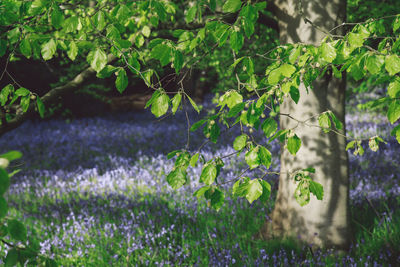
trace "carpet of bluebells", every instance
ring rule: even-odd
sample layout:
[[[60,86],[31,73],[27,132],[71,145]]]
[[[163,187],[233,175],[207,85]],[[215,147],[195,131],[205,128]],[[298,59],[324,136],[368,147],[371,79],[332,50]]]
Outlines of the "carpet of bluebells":
[[[178,112],[176,116],[158,120],[148,111],[143,111],[69,120],[52,120],[37,122],[27,122],[17,129],[0,138],[1,151],[18,150],[24,154],[24,158],[15,164],[21,171],[13,177],[13,183],[8,194],[13,216],[21,217],[26,223],[29,234],[37,236],[41,241],[41,252],[55,259],[63,266],[266,266],[375,266],[400,264],[400,210],[395,208],[400,206],[400,146],[390,134],[386,116],[353,111],[346,118],[348,134],[358,137],[369,137],[378,134],[388,142],[376,152],[366,149],[364,156],[354,156],[349,152],[351,179],[351,208],[356,239],[350,251],[343,254],[331,251],[313,251],[307,247],[300,247],[292,240],[265,243],[253,237],[272,211],[274,194],[268,203],[255,202],[251,205],[244,199],[234,199],[227,194],[227,200],[218,213],[210,208],[204,200],[198,200],[191,195],[200,186],[198,182],[202,165],[189,169],[190,182],[181,189],[173,191],[166,182],[166,175],[172,168],[175,161],[167,159],[166,153],[184,147],[187,141],[187,126],[184,112]],[[234,128],[222,134],[217,144],[206,144],[203,154],[206,160],[234,152],[231,144],[240,130]],[[242,156],[225,158],[225,166],[221,175],[226,181],[233,179],[247,167]],[[199,129],[190,135],[190,150],[195,150],[205,141]],[[269,147],[273,154],[272,170],[279,171],[279,143],[273,143]],[[277,190],[277,176],[272,176],[266,178]],[[201,117],[193,112],[189,112],[191,124]],[[204,111],[213,107],[205,104]],[[248,176],[258,175],[256,171]],[[226,189],[232,185],[226,182]],[[262,140],[261,132],[257,137]]]

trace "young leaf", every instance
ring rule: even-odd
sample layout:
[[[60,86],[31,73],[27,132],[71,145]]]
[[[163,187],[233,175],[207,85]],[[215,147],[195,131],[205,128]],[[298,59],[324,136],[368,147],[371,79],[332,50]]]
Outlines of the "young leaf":
[[[178,50],[175,50],[174,58],[173,65],[174,63],[174,68],[177,74],[178,74],[181,69],[182,69],[184,61],[182,53]]]
[[[30,57],[32,53],[32,50],[30,42],[28,38],[26,38],[28,37],[24,38],[21,42],[19,46],[20,48],[21,53],[27,58],[31,58]]]
[[[14,151],[9,151],[5,153],[0,155],[0,158],[4,158],[10,161],[13,161],[22,157],[22,153],[18,151],[12,150]]]
[[[69,46],[69,50],[67,52],[68,57],[73,61],[75,60],[78,53],[78,48],[74,41],[71,41]]]
[[[269,138],[277,131],[277,127],[278,127],[277,123],[274,119],[270,118],[268,118],[262,123],[261,127],[266,137]]]
[[[307,187],[304,181],[300,181],[295,191],[295,197],[296,201],[301,205],[299,206],[303,206],[309,203],[310,199],[310,190],[308,185]]]
[[[152,94],[152,96],[147,102],[144,108],[146,109],[147,108],[153,103],[155,99],[159,97],[161,93],[159,92],[161,91],[157,90]]]
[[[400,144],[400,125],[397,125],[391,132],[391,136],[395,136],[399,144]]]
[[[381,70],[382,67],[384,63],[384,57],[380,55],[377,55],[373,54],[369,56],[368,57],[366,61],[366,66],[368,70],[371,74],[378,74]]]
[[[41,97],[37,97],[36,99],[36,103],[39,114],[41,118],[44,118],[45,108],[43,101],[39,98]]]
[[[310,185],[309,186],[310,192],[315,195],[318,200],[322,200],[324,195],[323,186],[319,183],[315,182],[311,180],[310,182],[309,180]]]
[[[197,11],[197,6],[196,4],[194,5],[190,8],[189,9],[186,14],[186,17],[185,18],[187,23],[190,23],[194,21]]]
[[[121,67],[117,73],[117,77],[115,83],[117,90],[122,94],[126,88],[128,84],[128,78],[125,69],[122,68]]]
[[[55,43],[54,39],[50,39],[49,41],[43,44],[41,51],[42,56],[44,60],[50,60],[52,58],[56,51],[56,41]]]
[[[301,144],[301,140],[296,134],[293,136],[288,138],[287,144],[287,148],[290,153],[295,156],[299,149],[300,149]]]
[[[214,163],[207,163],[203,168],[202,172],[200,176],[200,182],[201,182],[207,185],[211,185],[214,182],[217,175],[217,169]]]
[[[192,130],[192,132],[197,130],[199,128],[205,123],[208,121],[204,119],[203,119],[201,120],[200,120],[192,125],[190,129],[191,132]]]
[[[243,98],[242,95],[235,91],[230,91],[226,92],[221,98],[223,101],[218,103],[222,106],[226,104],[230,109],[239,104],[243,102]]]
[[[212,194],[210,199],[211,201],[211,207],[212,207],[218,211],[222,206],[224,202],[225,198],[225,196],[223,192],[220,189],[216,188]]]
[[[400,57],[394,54],[386,56],[385,61],[385,68],[391,77],[399,72],[400,72]]]
[[[235,138],[234,142],[233,143],[233,148],[238,151],[242,150],[246,145],[247,140],[248,136],[245,134],[243,134]]]
[[[8,100],[9,97],[12,91],[13,93],[14,89],[13,85],[9,84],[8,84],[1,90],[0,95],[0,102],[1,106],[4,106]]]
[[[186,95],[194,109],[199,113],[200,113],[200,110],[196,103],[187,95]]]
[[[199,153],[197,153],[193,155],[190,160],[190,164],[193,168],[194,167],[197,165],[197,162],[199,158]]]
[[[293,66],[289,64],[285,63],[286,64],[281,65],[279,68],[280,73],[284,76],[289,78],[289,77],[293,76],[292,75],[296,70],[297,69]]]
[[[95,22],[94,24],[95,24],[97,30],[101,31],[105,28],[106,24],[105,15],[103,11],[99,11],[95,14],[94,18]]]
[[[347,144],[347,145],[345,149],[346,150],[353,148],[354,148],[354,146],[356,142],[355,140],[351,141]]]
[[[167,154],[167,159],[170,159],[174,157],[183,150],[175,150],[173,151],[172,151]]]
[[[321,58],[325,61],[331,64],[336,57],[336,51],[334,47],[331,43],[323,43],[320,48]]]
[[[242,33],[238,31],[233,30],[230,35],[230,44],[232,49],[237,53],[239,52],[239,51],[242,47],[244,43],[244,37]]]
[[[342,123],[335,115],[331,110],[329,113],[328,111],[328,113],[332,120],[337,130],[341,130],[343,128],[343,124]]]
[[[394,98],[399,97],[400,93],[400,79],[397,78],[389,84],[388,87],[387,92],[388,90],[388,95],[392,98]]]
[[[259,153],[260,162],[268,169],[270,167],[271,163],[271,152],[266,148],[260,145],[258,155]]]
[[[175,190],[178,189],[184,185],[187,181],[187,176],[186,172],[184,168],[179,167],[172,171],[171,171],[167,177],[167,181],[170,186]]]
[[[262,196],[261,194],[260,200],[264,202],[268,200],[270,196],[271,192],[271,186],[267,181],[263,180],[260,179],[259,181],[262,187]]]
[[[21,100],[20,105],[22,109],[22,110],[24,113],[27,112],[27,111],[29,107],[30,101],[30,97],[28,94],[27,96],[21,97]]]
[[[91,67],[97,72],[99,72],[106,66],[107,62],[107,56],[103,50],[99,48],[98,48],[95,50],[90,51],[87,57],[87,60]]]
[[[241,6],[242,5],[241,0],[227,0],[224,5],[223,4],[222,11],[225,13],[233,13],[239,10]]]
[[[390,123],[393,124],[400,118],[400,101],[398,100],[393,100],[390,105],[388,110],[387,115],[388,118]]]
[[[172,99],[172,112],[175,116],[175,114],[181,102],[182,97],[181,93],[177,93]]]
[[[165,93],[161,93],[158,97],[153,100],[151,107],[151,111],[157,118],[160,117],[166,113],[169,107],[169,98]]]
[[[30,91],[27,89],[23,87],[20,88],[15,91],[15,95],[24,97],[30,95]]]
[[[322,127],[324,132],[326,133],[329,132],[331,126],[331,122],[327,113],[326,112],[321,114],[320,115],[318,119],[318,120],[320,127]]]
[[[210,188],[210,186],[205,186],[203,187],[202,187],[197,190],[193,193],[193,196],[197,197],[198,198],[199,198],[205,194],[205,192],[209,190]]]
[[[151,32],[151,30],[149,26],[145,25],[144,27],[143,25],[142,31],[141,31],[143,35],[144,36],[148,38],[150,36]]]
[[[255,147],[246,153],[245,158],[246,163],[249,165],[250,169],[253,169],[259,166],[260,164],[260,159],[258,154],[259,148],[260,147]]]
[[[71,16],[64,21],[63,28],[66,33],[73,32],[78,28],[79,21],[77,16]]]
[[[263,188],[258,179],[254,179],[254,180],[249,181],[249,183],[247,191],[246,198],[249,202],[250,204],[261,196],[263,192]]]

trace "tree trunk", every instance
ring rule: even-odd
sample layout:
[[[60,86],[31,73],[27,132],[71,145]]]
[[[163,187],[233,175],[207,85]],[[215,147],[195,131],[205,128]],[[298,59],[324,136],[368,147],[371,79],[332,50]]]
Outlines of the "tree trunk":
[[[319,247],[333,247],[343,249],[348,248],[352,236],[350,226],[348,160],[345,148],[345,138],[332,132],[327,134],[318,128],[300,124],[295,131],[302,141],[302,145],[296,156],[292,156],[286,149],[282,149],[281,158],[281,170],[278,193],[271,221],[266,224],[261,231],[264,238],[279,237],[292,237]],[[329,30],[343,22],[346,11],[345,1],[339,0],[302,0],[278,0],[276,14],[279,21],[281,43],[302,43],[318,45],[326,35],[304,20],[305,17],[322,29]],[[297,105],[290,99],[286,99],[281,106],[281,113],[289,113],[294,117],[302,120],[331,109],[344,125],[345,113],[345,79],[335,79],[330,73],[313,83],[314,88],[307,92],[303,83],[299,88],[301,97]],[[324,186],[324,196],[322,201],[318,200],[312,195],[310,203],[302,207],[295,200],[294,193],[296,186],[294,179],[287,173],[313,166],[316,170],[313,179]],[[284,116],[280,116],[280,129],[293,128],[298,123]],[[318,126],[317,117],[311,123]],[[345,133],[345,128],[340,132]]]

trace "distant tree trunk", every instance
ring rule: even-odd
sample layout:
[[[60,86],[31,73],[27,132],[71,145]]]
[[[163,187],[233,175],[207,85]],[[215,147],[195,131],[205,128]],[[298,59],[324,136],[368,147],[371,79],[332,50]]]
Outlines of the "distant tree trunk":
[[[350,227],[348,158],[345,149],[345,138],[334,133],[324,133],[317,128],[300,125],[294,130],[302,141],[302,145],[296,156],[292,156],[286,149],[282,149],[281,158],[281,170],[278,193],[272,216],[272,221],[266,223],[260,233],[264,238],[279,237],[292,237],[319,247],[332,247],[346,249],[349,245],[352,236]],[[310,44],[319,45],[325,34],[304,21],[304,16],[322,29],[329,30],[343,22],[345,17],[346,7],[344,0],[277,0],[276,7],[276,15],[279,21],[281,43],[295,43],[300,42]],[[300,100],[297,105],[290,99],[285,100],[281,108],[281,113],[290,113],[294,118],[304,119],[319,113],[330,110],[344,123],[345,115],[345,79],[336,79],[329,73],[322,78],[313,83],[314,89],[307,92],[304,85],[300,86]],[[287,173],[313,166],[316,170],[314,180],[322,184],[324,188],[324,197],[321,202],[312,196],[309,204],[302,208],[295,200],[294,193],[296,186],[293,178]],[[285,116],[280,116],[280,129],[292,128],[298,123]],[[317,118],[310,123],[318,124]],[[301,9],[305,13],[301,17]],[[343,128],[342,133],[346,133]]]

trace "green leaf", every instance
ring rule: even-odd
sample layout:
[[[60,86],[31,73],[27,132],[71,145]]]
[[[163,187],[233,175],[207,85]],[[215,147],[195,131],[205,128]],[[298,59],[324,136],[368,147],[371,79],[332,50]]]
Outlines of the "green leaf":
[[[4,169],[0,168],[0,195],[2,196],[7,190],[10,184],[10,182],[9,177],[7,173]]]
[[[172,112],[175,116],[175,114],[181,102],[182,97],[181,93],[177,93],[172,99]]]
[[[71,41],[69,45],[69,50],[67,52],[68,57],[73,61],[75,60],[78,53],[78,48],[75,42],[73,41]]]
[[[19,241],[25,242],[27,239],[27,231],[24,225],[25,224],[23,224],[17,220],[13,219],[13,220],[8,221],[8,230],[12,238]]]
[[[181,69],[182,69],[184,61],[182,53],[178,50],[175,50],[174,58],[173,65],[174,63],[174,68],[177,74],[178,74]]]
[[[210,186],[205,186],[203,187],[202,187],[197,190],[193,193],[193,196],[197,197],[198,198],[199,198],[205,194],[205,192],[209,190],[210,188]]]
[[[3,266],[7,267],[10,267],[17,266],[18,260],[18,252],[16,248],[11,248],[8,252],[6,257],[4,261],[5,265]]]
[[[227,91],[222,97],[222,104],[220,100],[219,105],[223,106],[225,103],[230,109],[239,104],[243,102],[243,98],[242,95],[235,91]]]
[[[391,135],[396,137],[397,140],[400,145],[400,125],[398,125],[391,131]]]
[[[95,50],[90,51],[87,57],[87,60],[91,67],[97,72],[99,72],[106,66],[107,62],[107,56],[105,52],[100,48],[98,48]]]
[[[224,202],[225,198],[225,196],[223,192],[220,189],[216,188],[215,189],[211,196],[211,206],[218,211],[222,206]]]
[[[237,151],[239,151],[243,149],[246,145],[246,144],[248,137],[246,134],[243,134],[235,138],[234,142],[233,143],[233,148]]]
[[[151,95],[153,96],[149,99],[144,108],[146,109],[147,108],[153,103],[156,98],[158,98],[159,94],[160,96],[161,94],[159,90],[157,90]]]
[[[152,103],[151,107],[151,111],[157,118],[160,117],[166,113],[169,107],[169,98],[165,93],[161,93],[157,98],[156,97]]]
[[[190,164],[193,168],[194,167],[197,165],[197,162],[199,158],[199,153],[197,153],[193,155],[190,160]]]
[[[311,193],[315,195],[318,200],[322,200],[324,195],[323,186],[321,184],[310,180],[309,183],[310,183],[309,188]]]
[[[310,191],[309,186],[306,185],[305,181],[300,181],[296,189],[295,190],[295,198],[298,203],[302,206],[303,206],[309,203],[310,199]]]
[[[399,16],[400,18],[399,14],[393,22],[393,32],[396,32],[400,27],[400,21]]]
[[[30,95],[30,91],[27,89],[23,87],[20,88],[15,91],[15,95],[24,97]]]
[[[250,169],[253,169],[259,166],[261,162],[260,163],[260,158],[258,154],[259,148],[260,147],[255,147],[247,152],[245,156],[245,160],[248,165],[249,165]]]
[[[347,145],[345,149],[346,150],[353,148],[356,142],[355,140],[351,141],[347,144]]]
[[[167,65],[170,61],[171,60],[172,48],[165,44],[159,44],[154,47],[153,48],[150,54],[151,57],[159,60],[162,66],[163,66]]]
[[[320,48],[320,52],[321,58],[325,61],[331,64],[336,57],[336,51],[332,43],[323,43]]]
[[[331,122],[329,117],[327,113],[326,112],[321,114],[320,115],[318,119],[318,120],[320,127],[322,127],[324,132],[329,132],[329,131],[331,127]]]
[[[41,97],[37,97],[36,100],[37,109],[41,118],[44,118],[45,111],[45,107],[43,101],[39,98]]]
[[[167,159],[170,159],[174,157],[183,150],[175,150],[173,151],[172,151],[167,154]]]
[[[328,111],[328,113],[332,120],[337,130],[341,130],[343,128],[343,124],[342,123],[335,115],[331,110],[329,113]]]
[[[395,80],[391,82],[388,86],[388,94],[391,98],[395,98],[399,97],[400,93],[400,79],[398,78],[395,79]]]
[[[230,44],[232,49],[233,49],[237,54],[242,47],[243,47],[244,41],[244,37],[242,33],[238,31],[233,30],[230,35]]]
[[[396,55],[392,54],[394,55],[390,55],[386,56],[385,61],[385,68],[391,77],[399,72],[400,72],[400,57]]]
[[[57,267],[58,265],[56,261],[52,259],[48,258],[46,258],[45,263],[45,267]]]
[[[64,16],[61,10],[57,5],[53,5],[53,10],[51,14],[51,22],[54,28],[58,29],[62,27],[64,20]]]
[[[178,155],[178,156],[175,163],[175,167],[181,167],[185,169],[186,170],[188,168],[190,160],[190,153],[189,153],[186,151],[183,152],[176,155]]]
[[[14,151],[9,151],[5,153],[0,155],[0,158],[4,158],[10,161],[13,161],[21,158],[22,157],[22,153],[18,151],[12,150]]]
[[[281,72],[280,68],[279,68],[272,70],[268,75],[268,79],[267,79],[269,84],[272,85],[276,85],[283,77],[281,73]]]
[[[1,106],[4,106],[8,100],[9,97],[12,91],[13,93],[14,89],[13,85],[9,84],[8,84],[1,90],[0,95],[0,102]]]
[[[208,121],[204,119],[203,119],[201,120],[200,120],[192,125],[190,129],[190,131],[193,131],[191,132],[195,131],[200,127],[206,122]]]
[[[301,141],[299,137],[295,134],[294,136],[288,138],[287,144],[287,148],[289,152],[293,155],[296,155],[301,146]]]
[[[233,196],[238,197],[245,197],[247,194],[247,192],[249,184],[250,179],[248,177],[244,177],[239,180],[235,182],[232,188],[232,190]]]
[[[7,215],[8,211],[8,206],[7,202],[2,195],[1,197],[0,195],[0,219],[5,217]]]
[[[236,105],[230,109],[226,116],[228,117],[226,118],[229,118],[234,117],[244,109],[245,105],[245,103],[241,102],[243,103],[240,103]]]
[[[215,179],[217,176],[217,169],[214,163],[206,163],[202,170],[202,172],[200,176],[200,182],[201,182],[207,185],[212,185],[210,184],[214,183]]]
[[[96,74],[96,77],[101,78],[108,78],[120,68],[115,67],[111,65],[106,65],[101,71]]]
[[[254,179],[254,180],[249,181],[248,189],[247,190],[246,199],[248,200],[250,204],[256,200],[261,196],[263,192],[263,188],[258,179]]]
[[[342,73],[333,65],[331,66],[333,71],[334,76],[338,79],[341,79],[342,77]]]
[[[55,43],[54,39],[50,39],[48,42],[43,44],[42,46],[41,53],[44,60],[50,60],[54,55],[56,51],[56,41]]]
[[[241,0],[227,0],[224,4],[222,8],[222,11],[225,13],[233,13],[239,10],[241,6],[242,5]]]
[[[28,38],[24,38],[21,42],[19,46],[20,48],[21,53],[27,58],[31,58],[30,57],[32,53],[32,50],[30,42]]]
[[[289,92],[292,99],[297,105],[298,102],[300,97],[300,93],[298,87],[292,85],[290,88],[290,92]]]
[[[106,24],[105,15],[103,11],[99,11],[95,14],[94,19],[94,23],[98,31],[102,31],[105,28]]]
[[[277,130],[278,126],[277,122],[273,119],[272,118],[268,118],[262,123],[261,127],[263,131],[265,136],[268,138],[270,138]]]
[[[280,73],[284,76],[287,77],[291,77],[294,72],[296,71],[296,68],[292,65],[286,63],[282,65],[279,68]]]
[[[194,5],[188,10],[185,18],[187,23],[190,23],[194,21],[197,11],[197,6],[196,4]]]
[[[187,175],[185,169],[181,167],[179,167],[172,171],[171,171],[167,177],[167,181],[170,186],[175,190],[178,189],[184,185],[187,181]]]
[[[371,74],[377,74],[380,72],[385,60],[383,56],[373,54],[369,56],[366,61],[366,66],[368,70]]]
[[[64,21],[63,28],[66,33],[73,32],[78,28],[79,21],[77,16],[71,16]]]
[[[115,83],[117,90],[122,94],[128,85],[128,78],[125,69],[122,68],[121,67],[117,73],[117,77]]]
[[[259,152],[258,152],[261,163],[268,169],[270,167],[271,163],[271,157],[272,159],[271,153],[268,149],[262,146],[259,147]]]
[[[186,95],[194,109],[199,113],[200,113],[200,110],[196,103],[189,97],[191,96]]]
[[[145,25],[144,27],[143,25],[142,31],[141,31],[143,35],[144,36],[148,38],[150,36],[151,32],[151,30],[149,26]]]
[[[1,57],[6,53],[7,49],[7,40],[3,39],[0,39],[0,57]]]
[[[362,46],[364,42],[364,38],[363,38],[362,34],[350,33],[348,35],[348,41],[352,49],[354,49]]]
[[[22,110],[24,113],[27,112],[27,111],[29,107],[30,101],[30,97],[28,94],[27,96],[21,97],[21,100],[20,105],[22,109]]]
[[[393,124],[400,118],[400,101],[398,100],[394,100],[396,101],[392,101],[390,105],[388,110],[387,115],[388,118],[390,123]]]
[[[262,187],[262,196],[261,194],[260,200],[264,202],[268,200],[270,196],[271,192],[271,186],[267,181],[263,180],[260,179],[259,181]]]

